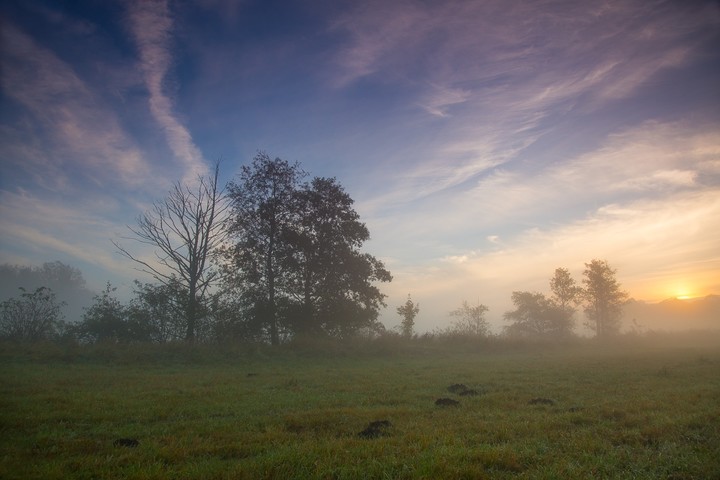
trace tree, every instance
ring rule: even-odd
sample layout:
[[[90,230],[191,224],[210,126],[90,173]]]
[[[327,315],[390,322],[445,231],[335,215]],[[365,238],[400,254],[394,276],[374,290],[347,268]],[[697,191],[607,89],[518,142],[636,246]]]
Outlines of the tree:
[[[557,268],[552,279],[550,281],[550,288],[553,295],[551,298],[561,309],[575,312],[573,305],[577,303],[582,292],[582,288],[578,287],[575,281],[570,274],[569,270],[562,268]]]
[[[17,291],[18,287],[22,287],[31,292],[41,287],[46,287],[54,293],[58,302],[62,305],[62,315],[72,321],[80,319],[83,313],[83,308],[92,301],[93,293],[87,289],[85,280],[79,269],[65,264],[59,261],[44,262],[40,267],[28,266],[22,266],[7,264],[0,265],[0,299],[11,298]]]
[[[176,183],[165,199],[154,204],[153,209],[138,218],[136,227],[128,227],[137,241],[155,248],[156,264],[151,263],[132,254],[117,243],[113,242],[121,253],[141,266],[141,271],[150,274],[163,285],[181,287],[185,297],[183,317],[185,324],[185,341],[194,341],[199,320],[206,302],[208,289],[217,277],[217,270],[212,266],[211,257],[225,239],[225,226],[223,219],[227,208],[222,189],[218,189],[219,163],[215,163],[214,174],[210,177],[199,176],[197,184],[192,186]]]
[[[133,341],[146,341],[150,339],[150,328],[148,324],[136,317],[130,317],[128,309],[112,294],[116,289],[109,282],[101,294],[95,296],[93,304],[86,309],[82,322],[74,327],[78,339],[85,342],[96,342],[127,343]]]
[[[585,312],[588,319],[587,326],[596,332],[597,338],[606,338],[619,333],[623,305],[628,297],[628,293],[622,290],[615,277],[616,271],[610,267],[607,261],[595,259],[585,265],[583,284],[585,285],[582,295],[586,303]]]
[[[572,320],[561,306],[541,293],[522,291],[514,291],[511,296],[516,309],[505,313],[504,318],[512,323],[504,328],[507,335],[516,336],[555,338],[569,336],[572,331]]]
[[[450,331],[455,334],[470,336],[484,337],[489,335],[489,326],[484,314],[490,309],[486,305],[480,304],[473,306],[469,305],[467,301],[463,301],[462,306],[454,311],[450,312],[450,316],[457,317],[457,319],[453,324]]]
[[[397,307],[397,313],[402,317],[400,328],[402,334],[406,337],[411,337],[413,333],[414,323],[415,318],[419,312],[419,304],[415,304],[412,300],[410,294],[408,294],[407,301],[403,306]]]
[[[256,320],[269,328],[271,344],[278,345],[280,340],[277,312],[276,291],[284,286],[279,284],[285,278],[280,269],[289,254],[287,242],[281,241],[297,215],[296,194],[300,181],[305,175],[298,163],[292,164],[278,158],[273,160],[263,151],[254,156],[251,166],[243,166],[237,182],[228,183],[228,194],[231,204],[231,218],[228,229],[235,242],[233,247],[224,252],[230,263],[226,266],[228,280],[234,287],[243,289],[242,295]]]
[[[134,297],[129,303],[127,316],[136,323],[146,325],[148,329],[151,340],[158,343],[163,343],[185,339],[186,329],[183,319],[184,305],[186,298],[183,287],[177,283],[167,284],[152,284],[135,281]]]
[[[14,341],[37,341],[49,339],[57,330],[62,319],[61,309],[64,303],[56,301],[56,296],[51,289],[44,287],[39,287],[33,293],[28,293],[24,288],[20,287],[22,292],[19,298],[12,298],[0,303],[0,336]]]
[[[281,237],[289,247],[289,255],[283,258],[284,285],[291,302],[292,325],[296,333],[322,333],[334,336],[344,336],[352,334],[362,328],[375,327],[380,307],[385,305],[384,296],[374,283],[391,281],[392,277],[381,262],[369,254],[360,252],[360,246],[371,237],[367,227],[359,220],[359,216],[352,206],[354,202],[334,178],[316,178],[295,193],[296,216]]]

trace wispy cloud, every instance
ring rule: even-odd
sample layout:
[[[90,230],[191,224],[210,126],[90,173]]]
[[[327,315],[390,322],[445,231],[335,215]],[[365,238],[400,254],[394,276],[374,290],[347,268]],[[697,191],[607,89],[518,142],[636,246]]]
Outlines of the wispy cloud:
[[[581,3],[548,1],[530,2],[496,0],[485,2],[445,2],[420,5],[416,2],[369,2],[340,18],[332,27],[347,34],[348,44],[337,53],[337,83],[343,87],[359,79],[407,86],[416,97],[407,100],[447,122],[435,143],[423,142],[416,151],[402,153],[416,157],[413,169],[404,169],[382,203],[393,203],[406,194],[410,200],[454,186],[514,158],[555,128],[558,119],[606,107],[607,102],[630,97],[660,71],[685,65],[694,58],[693,48],[720,25],[717,9],[695,9],[666,2],[613,2],[593,8]],[[477,151],[477,155],[452,155],[460,144]],[[675,28],[664,27],[671,20]]]
[[[112,109],[82,81],[70,66],[61,60],[51,51],[41,46],[20,30],[9,24],[1,28],[2,40],[3,88],[6,94],[27,109],[33,119],[3,128],[3,154],[5,161],[16,164],[19,169],[31,174],[35,182],[52,189],[63,189],[75,181],[70,177],[77,176],[90,179],[99,185],[111,180],[138,186],[147,176],[148,165],[133,140],[126,135]]]
[[[49,202],[46,197],[22,190],[17,192],[0,191],[0,216],[3,226],[3,254],[0,260],[5,261],[14,249],[10,245],[22,245],[22,251],[46,260],[62,258],[101,268],[116,274],[131,276],[132,268],[119,255],[115,255],[110,240],[122,230],[117,218],[122,217],[121,206],[106,196],[99,195],[70,203]]]
[[[465,90],[457,88],[451,88],[439,85],[434,85],[431,93],[422,101],[421,106],[431,114],[440,117],[446,117],[449,115],[448,111],[449,107],[467,102],[472,94],[469,90]]]
[[[174,113],[172,99],[166,92],[165,86],[172,63],[172,33],[173,23],[167,0],[141,1],[137,0],[130,3],[130,24],[134,39],[139,49],[140,64],[150,96],[150,108],[154,117],[164,130],[170,148],[186,169],[184,181],[193,182],[197,176],[207,173],[207,165],[202,154],[193,141],[191,134]]]

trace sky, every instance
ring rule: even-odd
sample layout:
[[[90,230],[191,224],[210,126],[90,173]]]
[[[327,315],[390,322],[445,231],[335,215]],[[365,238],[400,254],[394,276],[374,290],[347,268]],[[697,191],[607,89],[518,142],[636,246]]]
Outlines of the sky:
[[[421,331],[449,325],[449,313],[465,301],[489,306],[488,318],[498,330],[515,290],[546,292],[555,268],[565,267],[579,283],[586,263],[601,258],[617,269],[617,280],[634,298],[654,303],[669,297],[720,294],[720,5],[714,0],[609,0],[355,1],[203,0],[191,1],[9,0],[0,5],[0,263],[38,265],[55,259],[78,268],[98,291],[108,281],[129,291],[135,278],[151,281],[117,252],[111,241],[128,236],[127,228],[177,181],[190,182],[221,159],[221,182],[230,180],[260,151],[301,165],[314,176],[336,177],[350,195],[372,238],[363,249],[382,260],[395,278],[381,287],[389,304],[380,317],[389,328],[400,323],[395,309],[410,295],[421,306],[415,328]]]

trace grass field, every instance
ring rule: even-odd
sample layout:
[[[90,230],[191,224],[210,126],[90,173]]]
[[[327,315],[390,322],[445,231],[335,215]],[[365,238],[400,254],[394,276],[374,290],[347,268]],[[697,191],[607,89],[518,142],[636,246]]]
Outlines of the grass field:
[[[720,479],[720,343],[707,342],[703,347],[631,345],[611,348],[590,342],[571,346],[441,346],[420,343],[364,350],[264,349],[227,351],[205,348],[84,350],[79,348],[21,349],[4,347],[0,359],[0,479],[81,479],[398,478],[545,478]],[[478,395],[461,396],[447,391],[447,386],[462,382]],[[435,406],[439,397],[460,401],[458,406]],[[364,436],[358,435],[374,421],[388,421]],[[118,439],[137,439],[137,446],[116,445]]]

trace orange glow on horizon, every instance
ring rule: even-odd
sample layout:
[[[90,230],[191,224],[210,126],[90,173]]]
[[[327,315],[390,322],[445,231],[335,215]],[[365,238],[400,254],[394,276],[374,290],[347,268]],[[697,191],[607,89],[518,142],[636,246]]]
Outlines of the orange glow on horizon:
[[[680,300],[689,300],[706,296],[713,293],[713,289],[707,287],[707,282],[703,282],[704,278],[701,277],[696,279],[683,278],[682,280],[672,279],[659,280],[650,284],[645,283],[632,285],[632,281],[628,283],[628,289],[630,296],[640,300],[654,302],[659,302],[668,299],[674,298]]]

